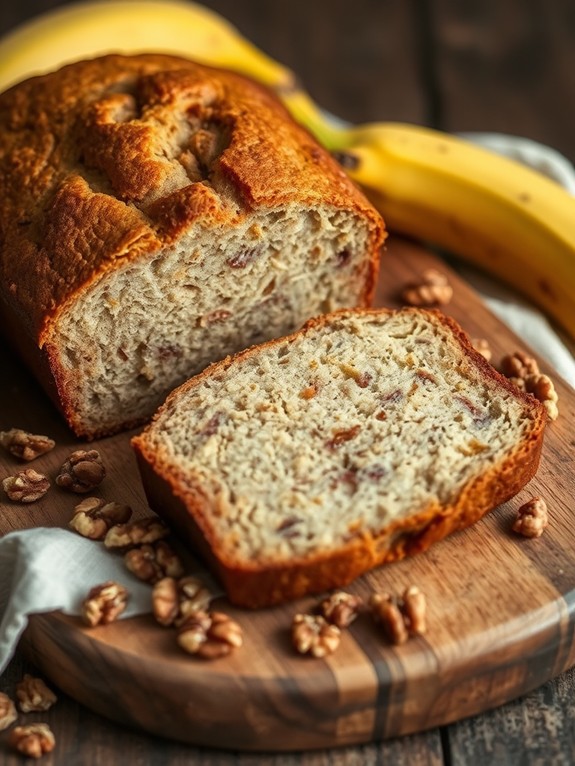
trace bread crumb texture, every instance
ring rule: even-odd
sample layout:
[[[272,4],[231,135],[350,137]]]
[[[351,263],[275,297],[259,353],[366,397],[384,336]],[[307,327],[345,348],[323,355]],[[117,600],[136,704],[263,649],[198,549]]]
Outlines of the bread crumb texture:
[[[367,304],[373,291],[384,227],[379,216],[334,160],[299,126],[269,92],[241,77],[167,55],[109,56],[70,65],[54,73],[30,79],[0,95],[0,286],[4,324],[20,334],[25,358],[44,350],[62,407],[76,433],[92,436],[110,432],[149,416],[171,388],[210,363],[251,344],[290,332],[311,316],[340,307]]]
[[[228,363],[216,365],[174,393],[144,435],[136,440],[156,472],[165,477],[186,502],[219,556],[243,568],[276,567],[341,551],[352,541],[376,539],[408,518],[440,519],[473,481],[490,476],[502,500],[524,458],[529,461],[545,425],[541,407],[511,387],[479,356],[452,323],[433,312],[409,309],[400,311],[345,312],[311,323],[304,332],[242,355]],[[478,487],[476,498],[480,515],[488,509]]]

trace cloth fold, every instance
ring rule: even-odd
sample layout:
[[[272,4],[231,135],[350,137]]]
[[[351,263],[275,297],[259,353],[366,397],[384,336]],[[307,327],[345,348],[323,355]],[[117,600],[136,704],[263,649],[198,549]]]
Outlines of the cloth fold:
[[[151,612],[151,587],[138,580],[126,569],[121,556],[114,555],[101,544],[64,529],[39,527],[7,534],[0,541],[0,674],[5,669],[27,624],[29,615],[58,610],[70,615],[80,615],[82,602],[91,587],[112,579],[125,586],[130,595],[123,617]]]
[[[111,553],[100,544],[60,528],[35,528],[6,534],[0,541],[0,673],[5,669],[31,614],[60,610],[69,615],[79,615],[82,601],[91,587],[112,579],[126,586],[131,596],[122,617],[151,612],[151,588],[137,579],[125,568],[122,558]],[[466,270],[465,276],[478,290],[495,314],[544,357],[571,385],[575,386],[575,360],[542,315],[521,301],[513,294],[474,271]],[[468,139],[520,161],[553,178],[575,195],[575,169],[566,159],[553,150],[531,141],[514,137],[483,133],[464,135]]]

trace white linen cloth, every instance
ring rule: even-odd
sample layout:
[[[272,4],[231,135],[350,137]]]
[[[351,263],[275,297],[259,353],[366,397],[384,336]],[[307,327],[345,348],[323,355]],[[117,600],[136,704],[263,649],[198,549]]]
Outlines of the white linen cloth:
[[[122,557],[112,554],[101,544],[83,538],[72,532],[57,528],[37,528],[7,534],[0,541],[0,673],[4,670],[13,654],[30,614],[60,610],[69,615],[79,615],[81,602],[92,586],[112,579],[126,586],[131,594],[128,605],[122,617],[151,612],[151,591],[149,586],[139,581],[125,569]],[[479,290],[492,310],[521,337],[552,364],[566,380],[575,386],[575,360],[541,314],[518,300],[516,296],[473,272],[465,275]],[[563,184],[571,193],[575,194],[575,170],[566,159],[553,150],[530,141],[494,134],[465,134],[469,139],[528,164]]]
[[[151,612],[151,587],[140,581],[126,569],[122,556],[112,553],[101,543],[84,538],[73,532],[58,528],[35,528],[6,534],[0,541],[0,673],[5,669],[26,626],[30,614],[60,610],[67,614],[78,615],[81,611],[81,604],[91,587],[111,579],[125,586],[130,594],[126,609],[122,617]]]

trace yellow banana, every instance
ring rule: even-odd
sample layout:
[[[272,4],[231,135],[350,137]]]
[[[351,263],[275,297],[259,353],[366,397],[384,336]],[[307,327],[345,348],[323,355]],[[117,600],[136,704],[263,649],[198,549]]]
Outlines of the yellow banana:
[[[575,199],[555,183],[536,172],[455,137],[420,127],[388,123],[345,128],[328,119],[303,90],[298,88],[292,73],[260,52],[220,16],[195,3],[154,0],[103,0],[67,7],[35,20],[0,40],[0,89],[35,72],[52,69],[67,61],[108,52],[160,51],[186,55],[208,64],[232,68],[273,87],[295,117],[341,160],[349,175],[362,186],[385,217],[389,229],[428,241],[476,264],[522,291],[541,307],[575,338]]]
[[[109,52],[137,53],[142,52],[161,52],[191,57],[214,66],[236,68],[237,62],[242,62],[241,71],[267,84],[289,87],[294,77],[288,69],[273,61],[244,38],[221,16],[199,4],[174,0],[94,0],[59,8],[35,18],[12,31],[0,41],[0,91],[31,75],[45,72],[72,61]]]

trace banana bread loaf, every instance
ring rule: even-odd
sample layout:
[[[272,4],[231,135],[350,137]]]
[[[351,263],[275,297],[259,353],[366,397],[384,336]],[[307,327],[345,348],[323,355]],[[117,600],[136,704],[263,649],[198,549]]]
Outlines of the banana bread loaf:
[[[480,519],[486,512],[516,494],[537,470],[546,417],[542,405],[504,379],[475,351],[457,324],[438,312],[406,309],[340,312],[310,321],[301,331],[217,363],[172,393],[144,432],[133,440],[149,502],[208,560],[221,580],[232,602],[257,608],[345,584],[372,567],[426,549],[431,543]]]
[[[310,317],[334,308],[369,304],[374,286],[384,229],[380,217],[335,162],[265,89],[241,77],[167,55],[106,56],[66,66],[57,72],[28,80],[0,95],[0,320],[5,331],[50,391],[77,435],[93,438],[133,425],[150,416],[170,390],[211,362],[252,344],[293,331]]]

